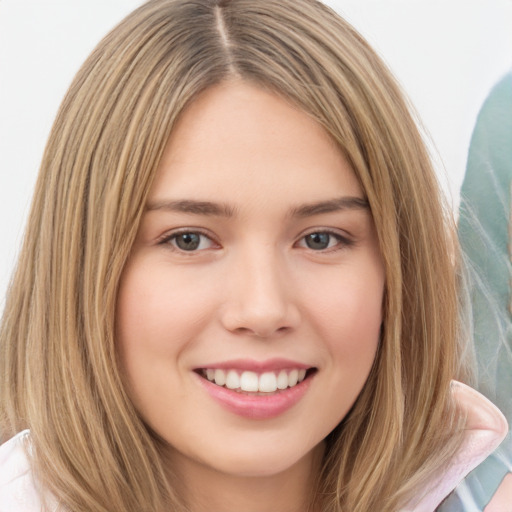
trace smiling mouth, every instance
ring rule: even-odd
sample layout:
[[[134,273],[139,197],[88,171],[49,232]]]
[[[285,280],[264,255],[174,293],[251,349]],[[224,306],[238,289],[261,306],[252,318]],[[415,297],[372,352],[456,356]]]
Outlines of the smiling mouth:
[[[303,369],[305,368],[281,370],[276,372],[272,371],[259,373],[251,371],[242,371],[235,369],[225,369],[201,368],[196,371],[199,375],[215,385],[237,392],[246,394],[263,395],[271,394],[286,390],[295,387],[316,372],[316,368]]]

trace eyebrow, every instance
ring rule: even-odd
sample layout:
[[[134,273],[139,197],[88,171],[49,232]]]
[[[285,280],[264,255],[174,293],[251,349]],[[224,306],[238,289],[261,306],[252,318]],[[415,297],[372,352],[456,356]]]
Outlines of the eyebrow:
[[[235,208],[227,204],[207,201],[187,200],[164,200],[151,203],[146,206],[146,211],[150,211],[161,210],[175,212],[210,216],[229,217],[233,217],[235,213]]]
[[[174,212],[208,216],[231,217],[235,216],[236,212],[236,208],[226,203],[219,203],[207,201],[189,200],[163,200],[150,203],[146,206],[146,211],[156,211],[160,210]],[[369,204],[366,199],[358,197],[346,196],[343,197],[310,203],[297,206],[290,209],[288,213],[289,217],[296,217],[303,218],[321,214],[329,213],[346,210],[365,210],[369,209]]]
[[[369,204],[366,199],[358,197],[344,196],[345,197],[336,198],[325,201],[320,201],[295,207],[290,211],[291,217],[298,217],[302,218],[322,214],[346,210],[369,210]]]

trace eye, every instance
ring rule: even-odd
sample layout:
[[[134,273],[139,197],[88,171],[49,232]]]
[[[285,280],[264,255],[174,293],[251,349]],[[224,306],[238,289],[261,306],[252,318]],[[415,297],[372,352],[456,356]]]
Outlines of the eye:
[[[181,232],[172,234],[164,238],[160,243],[169,245],[174,249],[187,252],[193,252],[212,248],[214,244],[213,240],[201,232],[191,231],[183,231]]]
[[[320,231],[307,234],[303,238],[299,240],[298,246],[307,248],[316,251],[322,251],[335,248],[338,246],[346,246],[351,245],[352,242],[338,234],[326,231]]]

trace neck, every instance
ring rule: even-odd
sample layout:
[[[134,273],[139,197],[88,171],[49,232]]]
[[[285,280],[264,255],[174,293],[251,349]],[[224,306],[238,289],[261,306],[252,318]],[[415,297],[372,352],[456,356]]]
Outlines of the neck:
[[[302,512],[314,512],[312,503],[316,486],[316,479],[320,469],[324,446],[320,446],[291,467],[280,473],[257,476],[242,476],[223,473],[186,458],[179,454],[173,454],[173,465],[176,483],[175,488],[179,489],[189,512],[209,512],[213,511],[226,512]]]

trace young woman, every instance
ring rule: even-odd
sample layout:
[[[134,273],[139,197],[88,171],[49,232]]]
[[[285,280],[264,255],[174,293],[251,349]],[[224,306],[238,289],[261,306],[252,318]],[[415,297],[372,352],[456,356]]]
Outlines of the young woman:
[[[507,429],[499,412],[475,392],[451,379],[465,377],[457,295],[457,249],[426,151],[398,87],[378,57],[349,25],[322,4],[308,0],[213,1],[151,0],[127,18],[103,40],[79,72],[59,112],[46,149],[22,252],[8,296],[1,332],[1,433],[7,442],[0,450],[0,510],[133,511],[362,511],[432,510],[464,475],[498,444]]]

